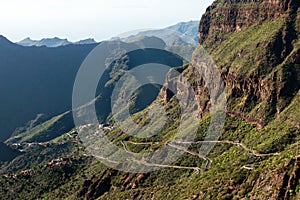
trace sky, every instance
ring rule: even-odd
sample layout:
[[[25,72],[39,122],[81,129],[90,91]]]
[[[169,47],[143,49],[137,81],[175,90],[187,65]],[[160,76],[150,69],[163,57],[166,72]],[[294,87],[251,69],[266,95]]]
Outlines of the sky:
[[[97,41],[105,40],[123,33],[137,29],[160,28],[166,27],[181,22],[193,20],[199,20],[206,9],[214,0],[25,0],[1,0],[0,13],[0,34],[15,42],[19,41],[27,37],[36,40],[46,38],[58,37],[72,41],[88,38],[93,38]]]

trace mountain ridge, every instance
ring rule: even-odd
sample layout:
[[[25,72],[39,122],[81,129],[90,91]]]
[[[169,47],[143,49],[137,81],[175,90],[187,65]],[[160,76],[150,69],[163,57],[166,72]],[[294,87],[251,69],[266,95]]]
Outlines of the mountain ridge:
[[[93,44],[98,43],[93,39],[91,38],[80,40],[76,42],[70,42],[69,40],[65,39],[61,39],[57,37],[51,38],[44,38],[40,40],[33,40],[28,37],[16,43],[17,44],[23,46],[28,46],[26,47],[34,46],[39,47],[43,46],[50,47],[57,47],[64,46],[72,44],[79,45],[89,44]]]
[[[134,40],[135,39],[144,36],[154,36],[163,39],[167,45],[168,45],[172,44],[174,39],[176,39],[176,37],[180,37],[185,43],[192,45],[196,45],[198,42],[197,34],[198,30],[199,21],[191,21],[187,22],[181,22],[171,26],[164,28],[138,32],[137,34],[132,34],[126,37],[121,37],[121,40],[126,41]]]
[[[9,40],[4,36],[2,35],[0,35],[0,45],[13,45],[14,43]]]

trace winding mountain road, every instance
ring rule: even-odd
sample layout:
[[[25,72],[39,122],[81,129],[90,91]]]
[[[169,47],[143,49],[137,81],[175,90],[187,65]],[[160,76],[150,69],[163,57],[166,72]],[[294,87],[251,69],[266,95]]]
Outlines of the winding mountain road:
[[[216,140],[209,140],[205,141],[190,142],[182,141],[174,141],[174,143],[181,144],[193,144],[208,143],[212,143],[229,144],[236,145],[246,151],[250,154],[258,157],[262,157],[278,155],[278,153],[272,153],[266,154],[260,153],[255,150],[253,150],[244,145],[243,143],[237,142],[226,140],[214,141]]]
[[[196,144],[211,143],[228,144],[235,145],[241,148],[246,151],[250,154],[258,157],[262,157],[278,155],[277,153],[272,153],[266,154],[260,153],[255,150],[253,150],[248,147],[242,143],[228,140],[222,140],[218,141],[212,140],[208,140],[206,141],[197,141],[193,142],[183,141],[176,141],[168,142],[167,145],[171,147],[185,152],[191,155],[196,156],[200,159],[206,161],[205,165],[204,170],[209,170],[211,165],[212,161],[211,159],[193,151],[189,150],[188,149],[184,147],[179,145],[180,144]],[[142,160],[132,159],[132,161],[146,166],[153,167],[165,168],[186,169],[191,169],[198,173],[202,173],[202,169],[199,167],[180,166],[178,165],[167,165],[154,163],[150,163],[143,159]],[[147,145],[158,144],[160,143],[146,142],[139,142],[125,141],[136,145]],[[132,154],[136,154],[130,150],[124,141],[120,141],[123,146],[124,150],[128,153]],[[107,158],[101,157],[97,158],[102,159],[112,163],[118,164],[117,162],[110,160]],[[255,169],[251,166],[243,166],[243,168],[248,169]]]

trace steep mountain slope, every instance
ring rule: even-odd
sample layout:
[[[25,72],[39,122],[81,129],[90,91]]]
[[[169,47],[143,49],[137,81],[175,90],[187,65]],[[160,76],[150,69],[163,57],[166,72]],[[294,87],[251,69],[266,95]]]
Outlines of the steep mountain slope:
[[[199,42],[205,46],[219,66],[227,86],[229,97],[229,107],[231,112],[246,113],[250,117],[257,118],[261,120],[263,124],[267,123],[275,115],[280,113],[290,102],[298,91],[300,86],[299,77],[299,33],[297,29],[297,12],[299,8],[299,2],[292,0],[286,1],[260,1],[256,4],[251,1],[242,1],[243,7],[240,7],[241,1],[224,1],[221,3],[215,2],[207,11],[200,23]]]
[[[71,45],[63,47],[54,48],[38,47],[23,47],[12,43],[2,36],[0,38],[0,88],[1,94],[0,105],[2,105],[0,109],[0,138],[5,139],[11,135],[16,128],[25,124],[30,120],[35,118],[40,113],[44,113],[48,118],[62,113],[71,108],[71,98],[73,85],[76,74],[82,62],[87,55],[96,45]]]
[[[21,154],[21,152],[19,152],[16,150],[11,148],[5,144],[1,142],[0,143],[0,153],[1,151],[0,158],[0,162],[9,161],[13,160],[13,159]]]
[[[136,174],[110,169],[89,154],[75,133],[67,133],[51,141],[50,146],[61,147],[61,141],[74,144],[55,160],[50,160],[47,166],[47,158],[38,165],[26,166],[33,172],[25,175],[19,173],[16,180],[10,177],[0,179],[0,193],[9,199],[35,198],[58,199],[277,199],[296,200],[300,198],[300,126],[299,122],[300,102],[300,47],[299,32],[300,6],[298,0],[271,1],[267,0],[217,0],[206,12],[200,22],[199,40],[216,62],[225,82],[228,101],[226,121],[219,141],[204,141],[210,121],[210,102],[205,83],[194,67],[202,65],[196,50],[192,63],[176,69],[191,82],[196,93],[202,118],[198,123],[188,125],[187,131],[197,129],[195,141],[187,141],[192,145],[187,149],[182,141],[172,141],[181,121],[180,108],[177,97],[165,88],[169,85],[179,93],[183,93],[181,85],[187,84],[179,79],[178,84],[170,85],[175,78],[170,72],[163,88],[154,103],[164,104],[168,117],[164,128],[154,136],[146,139],[134,137],[128,133],[135,130],[129,129],[126,133],[119,127],[104,129],[108,138],[121,149],[130,153],[144,153],[168,146],[184,152],[181,158],[171,164],[153,172]],[[130,116],[137,124],[144,125],[149,123],[149,106],[147,108]],[[216,146],[209,154],[203,157],[199,153],[204,142],[215,142]],[[7,164],[2,167],[9,173],[14,173],[13,165]],[[30,149],[24,158],[36,162],[30,155]],[[47,155],[47,149],[39,150],[42,155]],[[139,159],[136,164],[145,165],[145,161]],[[71,159],[66,154],[79,156]],[[53,174],[52,180],[47,174]],[[110,158],[102,158],[104,162]],[[147,164],[155,166],[155,162]],[[218,28],[222,31],[213,31]]]

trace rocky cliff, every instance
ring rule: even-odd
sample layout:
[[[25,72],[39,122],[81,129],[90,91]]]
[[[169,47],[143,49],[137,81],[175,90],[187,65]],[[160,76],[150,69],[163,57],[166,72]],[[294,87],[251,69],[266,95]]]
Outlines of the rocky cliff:
[[[221,1],[216,1],[209,7],[204,15],[201,20],[199,28],[199,40],[201,44],[208,39],[213,39],[218,41],[225,38],[219,37],[224,34],[237,31],[238,32],[243,30],[250,26],[257,24],[260,24],[268,20],[271,20],[276,18],[293,14],[299,6],[299,1],[295,0],[229,0],[225,0]]]
[[[228,199],[240,199],[246,198],[255,199],[299,199],[300,195],[299,187],[300,167],[298,158],[290,155],[299,155],[299,146],[295,146],[299,138],[299,111],[300,67],[300,19],[300,1],[294,0],[275,1],[269,0],[217,0],[207,10],[201,20],[199,28],[199,43],[210,55],[216,63],[225,83],[228,100],[227,111],[229,118],[239,118],[248,123],[255,125],[256,132],[248,130],[239,130],[238,139],[262,147],[259,151],[270,152],[280,152],[290,156],[277,157],[278,162],[263,160],[264,166],[258,166],[253,173],[249,173],[239,184],[235,183],[234,186],[228,186],[228,191],[240,188],[237,194],[229,195]],[[196,55],[191,64],[181,69],[183,74],[192,84],[199,102],[199,110],[202,116],[206,116],[210,110],[209,93],[205,82],[194,66],[201,67]],[[180,80],[173,81],[174,77],[169,74],[165,86],[160,95],[166,104],[173,104],[175,97],[167,88],[172,88],[179,93],[183,93]],[[200,200],[210,195],[206,194],[199,195]],[[222,196],[213,196],[217,199],[227,199]],[[229,135],[225,128],[224,135]]]
[[[265,126],[275,115],[280,113],[291,101],[300,89],[299,46],[299,12],[300,2],[296,0],[275,1],[269,0],[217,0],[207,10],[201,19],[199,31],[199,42],[211,56],[216,63],[221,73],[226,85],[226,91],[228,95],[228,113],[237,116],[241,116],[249,121],[256,122],[259,128]],[[203,112],[209,110],[208,94],[203,79],[194,69],[193,65],[198,65],[194,58],[192,64],[182,73],[189,77],[192,81],[200,102],[200,111]],[[171,85],[168,79],[165,89]],[[167,90],[162,96],[168,97]]]

